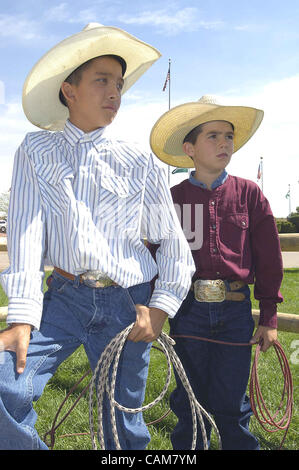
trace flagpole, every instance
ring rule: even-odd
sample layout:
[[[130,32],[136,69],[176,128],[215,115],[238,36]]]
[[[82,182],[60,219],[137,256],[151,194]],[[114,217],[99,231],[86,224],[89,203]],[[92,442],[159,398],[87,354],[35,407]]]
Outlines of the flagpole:
[[[170,111],[171,105],[171,60],[169,57],[168,79],[168,108]],[[170,169],[170,165],[168,165],[168,183],[170,187],[170,176],[171,172]]]
[[[170,71],[171,67],[171,59],[169,59],[169,89],[168,87],[169,93],[169,111],[171,107],[171,75]]]
[[[165,82],[163,88],[163,93],[166,89],[168,84],[168,108],[170,111],[171,105],[171,75],[170,71],[171,65],[171,59],[169,59],[169,65],[167,74]],[[170,165],[168,165],[168,183],[170,186]]]
[[[162,91],[165,91],[168,84],[168,110],[172,109],[171,108],[171,60],[169,57],[169,63],[168,70],[165,82]],[[190,170],[186,169],[181,169],[176,168],[171,172],[170,165],[168,165],[168,183],[170,187],[170,183],[171,173],[173,174],[180,172],[185,172],[186,170],[190,176]]]
[[[289,216],[291,213],[291,192],[290,183],[288,186],[288,191],[285,197],[288,199],[289,199]]]
[[[261,167],[261,182],[262,192],[263,190],[264,185],[264,181],[263,166],[263,157],[260,157]]]

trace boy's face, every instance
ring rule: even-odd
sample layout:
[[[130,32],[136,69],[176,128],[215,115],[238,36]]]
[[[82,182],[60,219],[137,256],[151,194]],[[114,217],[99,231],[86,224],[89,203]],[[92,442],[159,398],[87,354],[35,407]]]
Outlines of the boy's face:
[[[67,94],[70,119],[75,125],[86,132],[90,132],[100,127],[107,126],[112,122],[118,111],[121,101],[121,92],[124,81],[122,75],[122,69],[120,63],[116,60],[110,57],[100,57],[93,60],[89,67],[83,71],[80,83],[77,85],[64,82],[64,90]]]
[[[233,142],[234,132],[231,124],[225,121],[213,121],[202,124],[202,132],[197,137],[195,144],[186,141],[183,145],[185,153],[192,157],[193,159],[196,170],[218,172],[222,172],[223,170],[229,163],[233,152]]]

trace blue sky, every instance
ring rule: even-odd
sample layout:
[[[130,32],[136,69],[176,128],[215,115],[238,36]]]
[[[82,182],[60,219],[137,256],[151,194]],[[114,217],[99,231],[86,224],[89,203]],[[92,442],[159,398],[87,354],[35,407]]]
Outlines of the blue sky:
[[[163,1],[133,0],[125,2],[116,0],[64,0],[40,1],[32,0],[7,2],[0,0],[0,56],[1,60],[0,79],[0,192],[9,189],[14,153],[27,131],[38,130],[29,124],[23,114],[21,104],[22,86],[27,74],[36,61],[49,49],[64,38],[79,31],[89,22],[97,22],[122,28],[160,50],[163,57],[124,95],[121,111],[110,129],[122,137],[144,142],[147,146],[151,128],[157,118],[168,109],[168,91],[162,92],[170,57],[171,61],[171,106],[198,99],[205,94],[215,95],[221,103],[254,106],[265,110],[265,118],[258,132],[245,147],[235,154],[228,168],[230,173],[255,181],[261,155],[264,162],[264,191],[276,216],[287,216],[290,204],[285,197],[290,183],[292,210],[299,205],[299,172],[298,159],[299,151],[297,147],[299,95],[299,2],[295,0],[250,0],[193,0]],[[171,185],[176,183],[186,175],[173,175]]]

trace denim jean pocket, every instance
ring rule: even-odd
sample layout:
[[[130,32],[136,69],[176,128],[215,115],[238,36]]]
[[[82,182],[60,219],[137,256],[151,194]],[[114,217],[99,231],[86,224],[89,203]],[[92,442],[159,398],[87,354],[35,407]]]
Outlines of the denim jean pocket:
[[[68,280],[56,275],[57,274],[51,274],[47,279],[46,283],[49,291],[54,291],[59,293],[64,291],[66,286],[67,285],[69,281]]]
[[[135,304],[139,304],[148,306],[150,300],[151,294],[151,287],[150,283],[144,283],[140,284],[127,288],[129,289],[126,289],[128,297],[129,297],[135,308]]]
[[[129,315],[136,315],[136,304],[146,305],[147,306],[149,302],[151,295],[151,290],[150,283],[142,283],[144,284],[137,285],[123,290],[124,295],[127,301],[127,305],[129,309]]]

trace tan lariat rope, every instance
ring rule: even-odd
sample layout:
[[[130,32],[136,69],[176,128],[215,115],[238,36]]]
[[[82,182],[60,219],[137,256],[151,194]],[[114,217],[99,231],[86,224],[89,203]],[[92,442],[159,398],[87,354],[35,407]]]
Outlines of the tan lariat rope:
[[[65,434],[58,437],[66,437],[84,435],[92,435],[93,448],[97,450],[93,422],[93,414],[94,404],[92,400],[94,387],[96,386],[101,400],[103,399],[103,394],[107,391],[110,401],[113,432],[119,449],[114,410],[115,406],[124,411],[135,413],[148,409],[156,404],[164,397],[170,382],[171,372],[171,362],[176,370],[188,394],[192,412],[193,428],[192,450],[195,444],[197,435],[197,429],[196,412],[198,417],[201,428],[205,449],[207,448],[207,440],[202,418],[203,413],[214,427],[221,447],[221,439],[214,421],[196,400],[181,363],[173,348],[174,340],[162,332],[157,341],[163,349],[153,346],[166,355],[168,366],[168,373],[165,385],[159,397],[150,404],[135,410],[128,409],[115,402],[113,394],[119,358],[126,339],[134,324],[132,324],[112,340],[103,353],[98,363],[91,382],[85,387],[72,406],[58,424],[56,424],[60,412],[67,399],[86,376],[92,374],[91,369],[74,385],[65,398],[57,411],[52,427],[44,436],[44,440],[52,450],[55,442],[55,433],[58,428],[74,408],[80,399],[89,389],[90,393],[89,404],[90,433]],[[291,421],[293,413],[293,384],[291,372],[286,356],[281,345],[275,340],[274,345],[284,379],[282,396],[281,401],[276,412],[271,416],[261,392],[258,375],[258,361],[260,349],[260,345],[257,346],[251,371],[250,384],[250,401],[253,412],[261,426],[267,431],[271,433],[281,430],[285,431],[279,448],[281,449],[286,437]],[[185,338],[235,346],[253,346],[249,343],[232,343],[194,336],[182,335],[172,335],[175,339]],[[104,447],[101,404],[98,400],[98,421],[99,425],[98,434],[98,440]],[[112,380],[110,386],[108,375],[115,355],[116,359],[113,367]],[[282,418],[278,419],[278,413],[282,408],[286,397],[285,410]],[[169,414],[169,409],[164,416],[147,424],[148,426],[159,422]]]
[[[113,437],[115,444],[117,450],[121,450],[118,435],[115,414],[115,407],[127,413],[136,413],[145,411],[156,405],[165,395],[169,386],[171,377],[171,364],[178,374],[187,393],[189,399],[192,415],[193,435],[191,449],[195,449],[197,438],[197,417],[199,422],[203,439],[204,449],[208,451],[208,445],[205,427],[203,420],[203,414],[216,432],[220,449],[221,447],[221,440],[219,432],[214,421],[211,417],[197,401],[191,387],[181,362],[178,357],[173,348],[175,342],[168,336],[163,331],[157,339],[165,354],[168,366],[168,371],[166,381],[163,389],[158,397],[152,402],[139,408],[134,409],[128,408],[116,402],[114,398],[114,394],[116,378],[120,356],[128,336],[134,325],[133,323],[121,332],[107,345],[100,358],[93,374],[89,390],[89,421],[92,444],[93,449],[97,451],[96,434],[101,450],[105,450],[105,445],[103,423],[103,403],[106,392],[110,403],[110,415]],[[94,427],[94,395],[96,395],[97,421],[98,428],[96,433]]]

